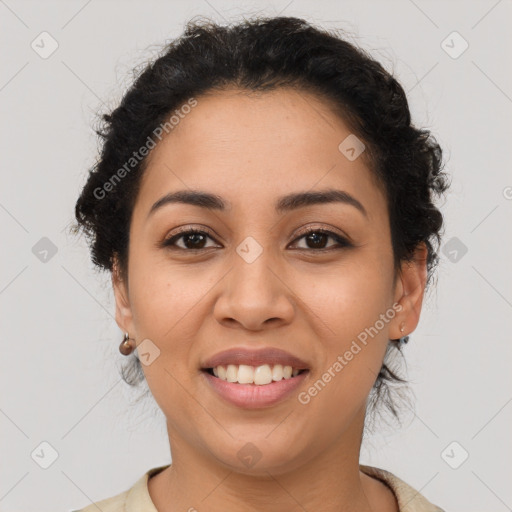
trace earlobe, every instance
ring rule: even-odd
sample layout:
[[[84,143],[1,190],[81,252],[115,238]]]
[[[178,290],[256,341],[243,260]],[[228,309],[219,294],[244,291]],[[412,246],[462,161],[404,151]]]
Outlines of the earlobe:
[[[401,266],[395,293],[395,302],[399,303],[401,307],[400,313],[395,318],[396,322],[390,327],[390,339],[397,339],[412,332],[416,327],[419,322],[423,300],[427,277],[427,261],[428,249],[422,241],[417,247],[411,261],[404,261]]]

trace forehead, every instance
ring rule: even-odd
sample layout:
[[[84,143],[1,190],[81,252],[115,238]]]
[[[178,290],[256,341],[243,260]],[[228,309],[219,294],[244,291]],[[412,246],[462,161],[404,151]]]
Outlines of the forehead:
[[[149,211],[153,202],[169,191],[185,188],[207,190],[220,196],[230,198],[229,202],[236,204],[248,200],[269,201],[273,198],[292,192],[331,187],[342,189],[370,204],[367,208],[382,206],[383,194],[372,173],[368,168],[364,156],[351,160],[338,148],[342,142],[354,135],[341,117],[335,113],[329,103],[308,92],[282,88],[273,91],[258,93],[236,90],[217,91],[196,98],[197,105],[181,116],[179,122],[150,153],[142,181],[136,208]]]

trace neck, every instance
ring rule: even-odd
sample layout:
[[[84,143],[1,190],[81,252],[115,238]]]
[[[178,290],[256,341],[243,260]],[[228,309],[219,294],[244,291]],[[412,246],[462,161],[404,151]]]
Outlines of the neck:
[[[265,468],[258,475],[241,473],[221,463],[206,451],[196,449],[168,427],[169,438],[172,449],[172,465],[149,480],[148,486],[151,498],[159,512],[218,510],[236,510],[242,512],[297,510],[321,510],[327,512],[366,512],[383,508],[376,506],[377,498],[382,498],[384,485],[359,472],[359,456],[364,420],[364,410],[333,446],[307,461],[295,464],[292,468]]]

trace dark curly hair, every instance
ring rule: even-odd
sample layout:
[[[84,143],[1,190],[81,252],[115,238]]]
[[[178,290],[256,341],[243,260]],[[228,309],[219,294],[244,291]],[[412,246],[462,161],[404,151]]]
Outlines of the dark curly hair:
[[[429,285],[438,259],[437,250],[441,240],[442,214],[434,204],[434,194],[441,195],[449,187],[447,177],[442,170],[442,150],[430,132],[413,126],[405,92],[397,80],[364,50],[345,40],[339,32],[316,28],[303,19],[292,17],[260,17],[229,26],[221,26],[206,18],[188,21],[182,36],[166,45],[159,56],[140,71],[118,107],[102,117],[103,124],[97,131],[102,143],[100,158],[91,170],[75,207],[76,224],[75,233],[81,230],[86,234],[91,250],[93,263],[101,269],[113,272],[114,256],[119,263],[119,274],[126,280],[130,221],[147,158],[133,161],[133,156],[146,145],[157,127],[165,123],[179,107],[202,94],[233,87],[249,91],[266,91],[284,87],[315,94],[329,103],[366,147],[363,158],[386,193],[396,273],[401,262],[410,260],[417,245],[424,242],[428,250],[427,267]],[[399,420],[398,410],[391,392],[392,386],[407,383],[391,365],[393,353],[401,355],[401,344],[390,343],[367,405],[372,410],[381,403]],[[122,370],[123,379],[135,386],[144,379],[139,360],[133,355],[131,363]],[[124,168],[123,179],[113,182],[116,172]],[[129,160],[133,169],[125,170]]]

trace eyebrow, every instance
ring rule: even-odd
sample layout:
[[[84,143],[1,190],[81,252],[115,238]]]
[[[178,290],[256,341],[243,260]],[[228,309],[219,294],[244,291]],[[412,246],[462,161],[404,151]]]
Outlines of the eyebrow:
[[[360,201],[345,191],[334,189],[327,189],[325,190],[310,192],[308,191],[289,194],[278,199],[275,205],[275,209],[277,213],[283,213],[310,206],[322,204],[336,203],[340,203],[352,206],[359,210],[366,217],[368,217],[368,213]],[[208,192],[189,190],[182,190],[169,193],[162,197],[153,204],[148,214],[148,218],[159,209],[169,204],[176,203],[187,204],[213,210],[224,211],[231,208],[231,204],[219,196]]]

